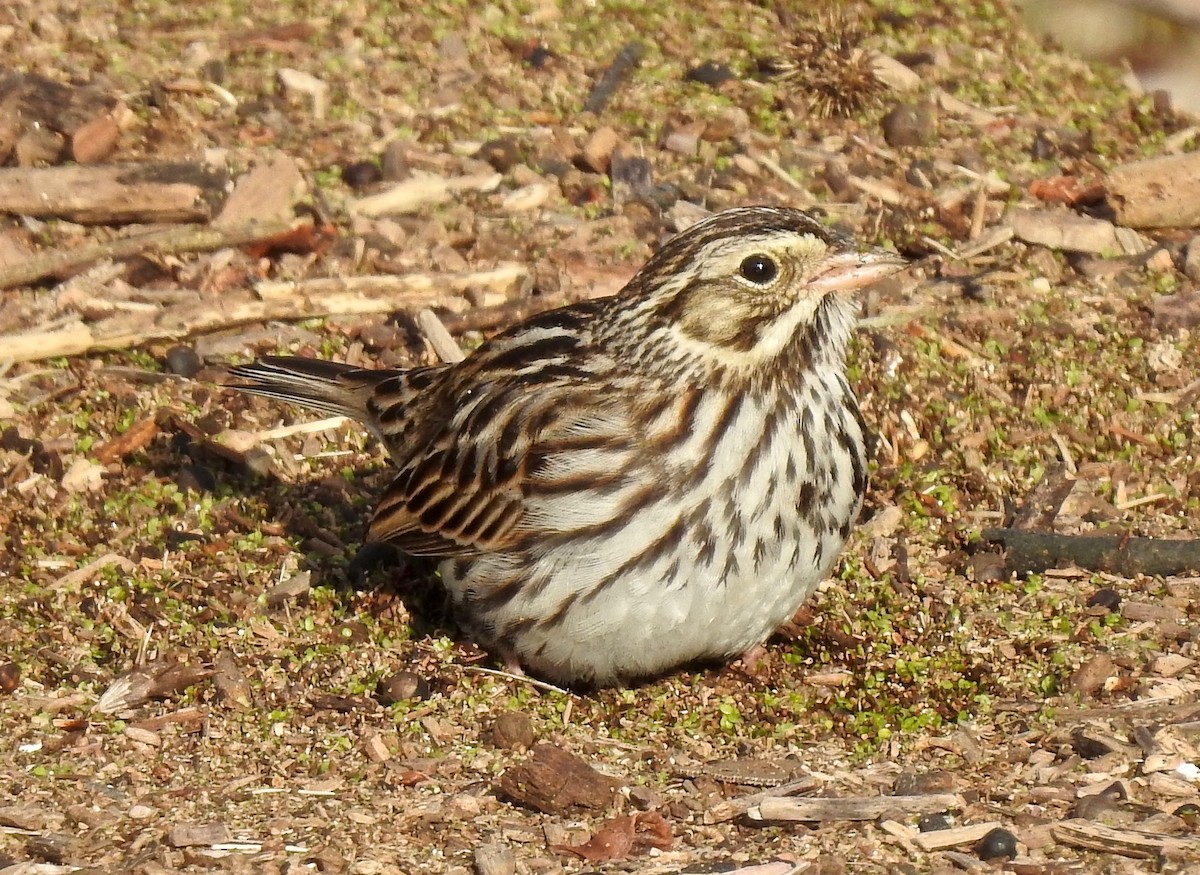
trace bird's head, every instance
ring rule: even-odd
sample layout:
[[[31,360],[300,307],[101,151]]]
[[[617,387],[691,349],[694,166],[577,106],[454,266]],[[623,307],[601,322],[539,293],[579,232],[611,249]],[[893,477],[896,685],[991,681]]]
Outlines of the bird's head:
[[[750,207],[723,211],[707,218],[672,238],[650,259],[621,295],[628,318],[645,320],[652,338],[676,343],[681,356],[738,371],[764,365],[800,343],[808,359],[842,355],[856,316],[855,291],[902,269],[907,263],[893,252],[857,245],[852,239],[825,226],[804,211],[786,208]]]

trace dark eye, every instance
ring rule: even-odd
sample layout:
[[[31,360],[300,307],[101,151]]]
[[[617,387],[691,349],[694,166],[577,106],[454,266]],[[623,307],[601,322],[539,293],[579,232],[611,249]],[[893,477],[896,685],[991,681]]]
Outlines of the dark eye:
[[[778,273],[778,269],[774,260],[768,256],[761,254],[756,254],[747,257],[742,262],[739,269],[740,275],[747,280],[759,285],[765,285],[774,280]]]

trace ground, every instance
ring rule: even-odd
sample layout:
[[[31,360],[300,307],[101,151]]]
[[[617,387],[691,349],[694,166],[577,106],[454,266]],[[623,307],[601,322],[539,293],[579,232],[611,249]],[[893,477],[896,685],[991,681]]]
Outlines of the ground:
[[[269,431],[310,417],[218,386],[222,364],[278,350],[395,366],[436,361],[410,311],[257,323],[0,366],[0,734],[1,738],[0,871],[38,871],[37,863],[150,873],[199,870],[401,872],[715,871],[781,859],[779,872],[941,872],[981,865],[975,837],[950,850],[929,849],[911,800],[880,817],[792,822],[715,817],[720,802],[758,792],[755,770],[782,769],[815,797],[952,794],[951,826],[994,823],[1017,837],[1015,872],[1184,871],[1197,864],[1200,581],[1186,569],[1063,560],[1026,572],[983,536],[991,528],[1118,536],[1123,548],[1175,538],[1184,554],[1200,521],[1198,321],[1186,228],[1144,232],[1126,252],[1081,253],[990,232],[1020,209],[1105,220],[1104,180],[1111,169],[1186,146],[1191,119],[1026,33],[1007,5],[983,2],[831,4],[819,12],[765,4],[524,3],[326,4],[51,3],[0,10],[0,37],[13,71],[119,99],[119,137],[105,161],[207,162],[235,176],[280,154],[299,165],[315,239],[252,250],[153,252],[121,260],[87,296],[47,275],[2,291],[6,338],[111,316],[103,301],[152,312],[180,288],[215,309],[262,281],[523,267],[516,288],[474,290],[441,316],[466,348],[529,306],[617,290],[693,204],[710,209],[760,202],[821,208],[829,220],[914,258],[914,270],[868,295],[849,370],[875,441],[871,486],[862,520],[834,577],[754,663],[699,668],[623,690],[556,691],[505,675],[457,629],[427,571],[359,547],[369,508],[388,478],[380,447],[352,427]],[[617,779],[595,808],[572,805],[556,790],[538,811],[515,785],[546,743]],[[126,235],[115,226],[7,216],[0,223],[7,262]],[[367,216],[356,199],[420,175],[485,178],[400,215]],[[876,81],[871,51],[917,71],[908,91]],[[307,72],[329,87],[321,100],[277,78],[284,67]],[[584,843],[608,825],[628,847]],[[0,105],[17,134],[29,118]],[[725,82],[690,74],[728,68]]]

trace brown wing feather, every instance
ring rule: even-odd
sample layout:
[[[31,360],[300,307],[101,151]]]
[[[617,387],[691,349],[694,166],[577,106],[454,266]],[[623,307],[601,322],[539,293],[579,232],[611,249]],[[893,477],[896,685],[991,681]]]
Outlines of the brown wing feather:
[[[492,396],[474,405],[497,414],[487,423],[472,422],[470,417],[441,423],[435,434],[416,435],[400,473],[388,488],[377,507],[368,532],[368,540],[389,542],[410,555],[447,558],[514,548],[520,538],[518,527],[523,514],[529,441],[523,434],[516,440],[503,424],[528,415],[520,409],[529,403],[528,394],[512,390],[502,391],[493,386]],[[414,409],[412,415],[429,421]],[[436,404],[436,399],[426,398],[427,403]]]

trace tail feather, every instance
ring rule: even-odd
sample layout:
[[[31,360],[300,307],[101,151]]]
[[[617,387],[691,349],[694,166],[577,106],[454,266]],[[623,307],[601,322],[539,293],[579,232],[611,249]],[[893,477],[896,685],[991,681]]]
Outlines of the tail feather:
[[[282,400],[331,414],[347,416],[368,424],[372,416],[369,402],[379,384],[388,379],[402,375],[404,371],[391,369],[368,369],[317,359],[288,356],[266,356],[255,362],[231,367],[229,373],[233,379],[226,384],[241,391]]]

